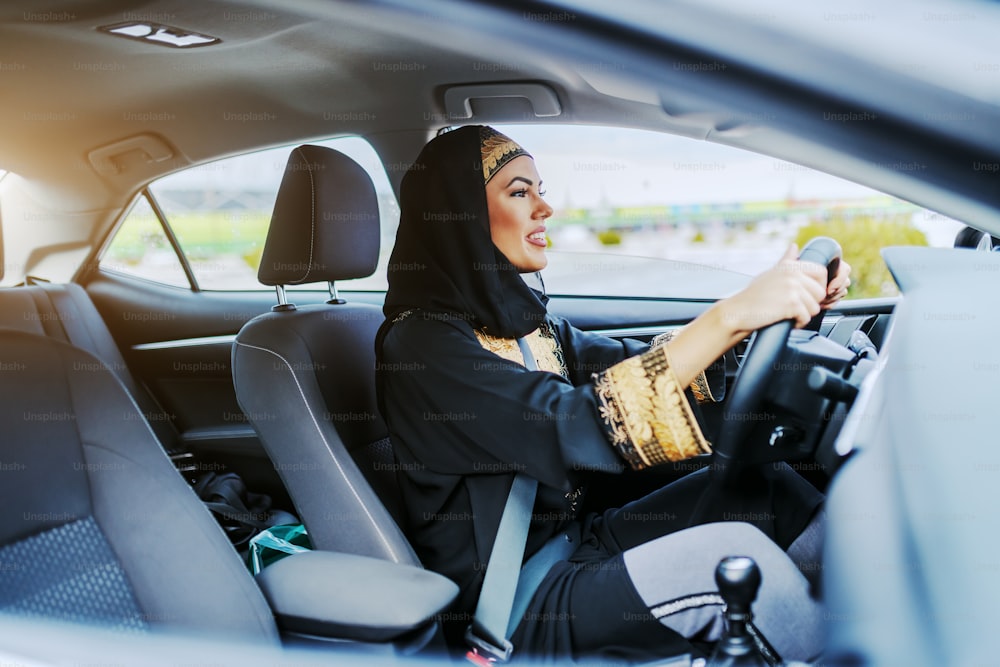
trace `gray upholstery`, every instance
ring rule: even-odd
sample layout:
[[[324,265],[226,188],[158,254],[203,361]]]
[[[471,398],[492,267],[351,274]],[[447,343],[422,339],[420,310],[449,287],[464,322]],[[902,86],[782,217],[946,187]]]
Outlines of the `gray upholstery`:
[[[330,148],[305,145],[292,150],[279,190],[258,272],[260,282],[267,285],[301,284],[319,281],[332,281],[366,277],[375,270],[380,242],[377,194],[367,172],[350,158]]]
[[[239,332],[233,350],[233,370],[237,399],[257,431],[317,548],[382,558],[410,565],[419,562],[387,507],[399,505],[391,460],[375,458],[391,453],[378,445],[387,439],[387,429],[377,410],[374,385],[374,336],[383,319],[380,308],[366,304],[337,303],[278,310],[253,319]],[[276,266],[309,266],[312,280],[344,278],[371,274],[377,262],[379,233],[377,200],[369,176],[349,158],[331,149],[307,146],[293,150],[280,191],[262,257],[274,263],[260,275],[263,282],[299,279]],[[307,211],[310,221],[328,221],[313,230],[302,221]]]
[[[93,577],[108,569],[107,594],[117,602],[101,619],[105,624],[134,627],[136,606],[142,622],[152,627],[184,628],[212,634],[229,634],[275,641],[278,636],[269,607],[220,528],[170,463],[121,381],[92,355],[49,338],[8,330],[0,331],[0,425],[0,459],[5,466],[0,494],[0,544],[12,554],[19,542],[39,554],[55,544],[64,552],[28,578],[33,594],[63,595],[60,608],[44,607],[55,616],[66,617],[93,604]],[[0,608],[25,611],[23,594],[14,586],[0,586]],[[114,557],[99,553],[102,543],[108,545]],[[74,577],[89,569],[91,573],[75,581]],[[67,578],[66,567],[77,568]],[[121,581],[111,576],[120,571]]]
[[[416,558],[382,499],[391,501],[398,492],[392,482],[392,465],[365,457],[366,446],[388,435],[375,405],[373,336],[383,316],[377,308],[357,309],[349,327],[337,328],[327,316],[331,309],[358,308],[343,304],[305,307],[295,311],[269,313],[248,322],[238,335],[233,348],[233,370],[237,399],[256,430],[317,548],[379,557],[402,563],[416,564]],[[357,463],[371,465],[366,475]],[[349,449],[360,449],[356,460]]]
[[[179,437],[171,421],[145,388],[133,378],[107,326],[88,295],[78,284],[42,284],[0,289],[0,327],[44,335],[90,352],[103,362],[121,381],[137,403],[163,447],[170,453],[180,450]]]
[[[276,615],[281,630],[308,635],[341,636],[360,641],[377,642],[393,641],[425,625],[454,600],[458,593],[458,586],[446,577],[421,568],[390,563],[384,560],[327,551],[311,551],[281,560],[262,571],[257,580]],[[330,571],[339,573],[337,577],[327,576]]]
[[[4,591],[0,605],[5,613],[22,616],[55,619],[78,623],[99,624],[117,630],[145,630],[148,626],[118,560],[93,517],[88,516],[39,533],[23,540],[0,547],[0,562],[9,565],[0,569],[0,590]]]

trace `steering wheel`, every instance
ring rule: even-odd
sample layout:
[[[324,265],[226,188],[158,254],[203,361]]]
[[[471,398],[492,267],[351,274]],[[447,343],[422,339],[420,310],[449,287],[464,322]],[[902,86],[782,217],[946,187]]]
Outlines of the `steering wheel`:
[[[753,336],[741,367],[736,376],[730,397],[723,412],[723,420],[713,453],[711,466],[713,482],[724,485],[732,481],[740,470],[749,463],[746,459],[748,435],[756,422],[754,418],[762,409],[768,384],[773,374],[774,366],[784,349],[793,326],[793,320],[783,320],[758,330]],[[828,237],[816,237],[808,242],[799,254],[799,260],[814,262],[827,268],[827,284],[837,274],[842,254],[842,250],[838,242]]]

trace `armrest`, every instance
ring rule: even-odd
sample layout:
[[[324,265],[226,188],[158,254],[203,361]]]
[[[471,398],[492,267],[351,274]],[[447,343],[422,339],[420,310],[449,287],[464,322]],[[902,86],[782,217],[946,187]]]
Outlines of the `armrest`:
[[[458,594],[458,586],[446,577],[422,568],[359,555],[325,551],[311,551],[284,558],[264,569],[256,579],[274,614],[279,628],[284,631],[326,637],[377,642],[389,641],[421,627],[453,601]]]

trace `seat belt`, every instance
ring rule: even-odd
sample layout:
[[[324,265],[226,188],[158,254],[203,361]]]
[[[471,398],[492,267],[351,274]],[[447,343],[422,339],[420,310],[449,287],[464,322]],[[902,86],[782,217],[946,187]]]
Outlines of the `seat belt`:
[[[537,491],[537,480],[519,472],[515,476],[502,514],[484,578],[473,620],[464,636],[470,648],[465,657],[472,663],[483,666],[498,662],[508,662],[514,649],[509,640],[508,625],[515,626],[511,618],[532,512]],[[526,368],[530,371],[538,370],[536,361],[525,339],[517,338]]]

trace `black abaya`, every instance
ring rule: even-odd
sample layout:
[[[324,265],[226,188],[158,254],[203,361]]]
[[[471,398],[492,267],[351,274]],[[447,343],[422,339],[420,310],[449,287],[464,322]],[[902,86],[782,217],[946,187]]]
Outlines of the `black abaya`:
[[[484,181],[511,156],[526,154],[516,144],[486,128],[466,127],[430,141],[404,179],[401,192],[401,221],[390,263],[384,322],[376,342],[379,402],[391,434],[406,513],[405,529],[424,565],[457,581],[462,591],[445,619],[454,640],[470,622],[507,495],[515,473],[524,472],[540,482],[525,554],[526,558],[571,521],[581,522],[585,538],[570,561],[556,564],[543,582],[514,638],[519,654],[555,656],[593,652],[654,656],[675,652],[682,638],[649,617],[621,562],[620,552],[645,541],[687,527],[705,476],[691,475],[623,509],[577,517],[588,472],[637,469],[710,451],[682,389],[678,386],[665,348],[583,332],[546,313],[545,297],[530,289],[490,239]],[[754,494],[717,505],[744,514],[785,548],[803,528],[822,498],[791,471],[783,468]],[[515,340],[525,336],[541,370],[527,371]]]

